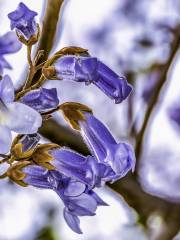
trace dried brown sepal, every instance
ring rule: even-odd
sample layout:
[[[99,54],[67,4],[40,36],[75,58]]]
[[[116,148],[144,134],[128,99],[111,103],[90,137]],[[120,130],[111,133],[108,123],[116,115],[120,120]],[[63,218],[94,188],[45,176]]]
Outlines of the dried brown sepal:
[[[39,39],[40,33],[40,28],[38,23],[37,26],[37,34],[34,35],[30,37],[30,39],[28,40],[21,34],[17,31],[16,32],[17,36],[20,42],[21,41],[24,45],[28,46],[31,46],[35,44],[36,44]]]
[[[56,168],[50,163],[53,159],[53,158],[49,152],[51,150],[55,148],[59,148],[59,145],[55,144],[51,143],[53,144],[42,144],[37,147],[32,155],[32,157],[31,157],[33,161],[34,162],[38,165],[39,165],[46,168],[46,169],[50,170],[54,170]]]
[[[51,79],[56,79],[54,80],[58,79],[54,76],[56,76],[56,71],[54,66],[47,66],[49,67],[44,66],[42,69],[42,74],[43,74],[45,78],[53,80]]]
[[[72,46],[67,46],[69,47],[65,47],[56,52],[55,55],[59,54],[66,55],[85,55],[89,56],[88,49],[80,48],[82,47]]]
[[[35,149],[31,149],[25,152],[22,151],[23,146],[22,143],[19,143],[15,144],[13,148],[11,150],[11,158],[14,158],[15,160],[26,159],[30,158],[32,155]]]
[[[85,118],[83,112],[88,112],[92,113],[92,109],[91,109],[87,106],[79,103],[73,102],[68,102],[61,104],[59,108],[63,113],[63,115],[65,119],[70,125],[73,129],[77,130],[81,130],[80,129],[78,122],[80,120],[85,120]]]
[[[24,186],[28,186],[27,184],[23,182],[23,180],[26,176],[26,174],[21,170],[25,167],[31,164],[30,163],[29,161],[20,161],[22,162],[18,162],[10,166],[6,173],[9,178],[13,181],[20,185],[26,187]]]

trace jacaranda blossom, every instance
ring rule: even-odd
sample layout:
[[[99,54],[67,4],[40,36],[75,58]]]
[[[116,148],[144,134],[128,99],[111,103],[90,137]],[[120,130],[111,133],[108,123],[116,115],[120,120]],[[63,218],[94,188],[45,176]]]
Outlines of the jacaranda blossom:
[[[55,191],[61,199],[65,205],[64,210],[64,217],[68,225],[71,229],[77,233],[81,233],[79,216],[94,216],[98,205],[99,206],[104,206],[108,205],[92,190],[89,191],[85,184],[72,178],[66,176],[57,171],[53,170],[49,171],[43,167],[34,165],[30,165],[25,167],[22,171],[26,174],[26,177],[22,180],[29,185],[39,188],[47,189],[51,189]]]
[[[54,63],[55,73],[55,78],[62,80],[72,80],[78,82],[84,82],[87,84],[93,83],[105,93],[110,98],[115,100],[115,103],[119,103],[126,99],[130,93],[132,89],[131,85],[127,81],[124,76],[119,76],[113,71],[103,63],[94,57],[88,57],[80,56],[68,55],[60,58]]]
[[[7,153],[9,150],[11,143],[12,138],[11,133],[11,131],[22,134],[31,134],[37,132],[38,128],[41,126],[42,120],[42,119],[39,113],[33,109],[26,105],[18,102],[14,102],[14,87],[12,82],[9,76],[7,75],[6,74],[0,82],[0,131],[1,135],[0,136],[0,153]]]
[[[24,96],[21,98],[21,102],[31,107],[40,112],[46,111],[52,108],[56,108],[58,106],[59,102],[58,95],[57,97],[57,92],[56,88],[49,89],[43,88],[39,88],[41,89],[34,90],[29,92]]]
[[[71,177],[84,183],[88,186],[89,190],[95,187],[99,187],[103,186],[106,182],[110,181],[114,181],[120,178],[113,170],[110,165],[108,166],[102,162],[98,162],[98,161],[95,157],[91,156],[84,156],[68,148],[63,147],[61,148],[57,148],[51,151],[51,155],[52,155],[54,159],[51,163],[56,169],[67,176]]]
[[[21,34],[28,40],[34,35],[37,33],[37,25],[35,19],[34,19],[37,14],[37,12],[30,10],[25,4],[21,2],[18,6],[16,10],[8,14],[8,18],[9,18],[11,22],[10,27],[11,25],[11,30],[15,29]]]
[[[12,69],[10,68],[12,68],[10,64],[8,63],[4,57],[4,55],[14,53],[20,50],[22,45],[18,40],[18,39],[15,33],[13,32],[7,32],[7,33],[0,37],[0,75],[4,74],[3,73],[4,68]]]
[[[81,129],[81,133],[83,137],[93,156],[95,156],[98,162],[110,166],[115,173],[118,178],[122,177],[126,175],[128,171],[133,170],[134,170],[135,164],[135,156],[134,152],[132,148],[129,144],[125,143],[117,143],[116,141],[109,131],[105,125],[91,114],[89,113],[84,113],[84,115],[86,119],[85,121],[79,121],[79,124]]]

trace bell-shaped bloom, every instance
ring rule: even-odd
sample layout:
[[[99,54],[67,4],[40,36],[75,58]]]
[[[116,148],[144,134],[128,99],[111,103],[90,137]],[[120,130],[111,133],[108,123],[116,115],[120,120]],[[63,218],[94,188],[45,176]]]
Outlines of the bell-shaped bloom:
[[[126,175],[128,171],[133,170],[134,170],[135,164],[135,156],[134,152],[132,148],[129,144],[125,143],[117,143],[113,136],[112,136],[110,132],[105,125],[91,114],[89,113],[84,113],[85,119],[86,117],[85,121],[79,121],[80,129],[81,129],[81,133],[84,139],[92,154],[93,155],[95,156],[99,163],[102,163],[108,166],[110,166],[115,173],[117,178],[118,178],[122,177]]]
[[[37,12],[30,10],[25,4],[21,2],[18,6],[16,10],[8,14],[8,18],[10,19],[11,25],[10,23],[11,29],[11,30],[15,29],[27,39],[25,40],[28,40],[34,35],[37,33],[37,25],[35,19],[34,19],[37,14]]]
[[[93,83],[106,94],[110,98],[115,100],[115,103],[119,103],[126,99],[130,93],[132,89],[131,85],[127,81],[123,76],[119,76],[112,70],[103,63],[94,57],[77,56],[71,55],[60,57],[54,64],[55,73],[54,74],[57,79],[64,80],[72,80],[78,82],[84,82],[87,84]]]
[[[106,182],[110,181],[114,181],[118,179],[120,177],[116,175],[116,174],[112,169],[111,167],[97,161],[97,159],[91,156],[84,156],[72,150],[65,147],[61,148],[57,148],[51,151],[51,155],[54,159],[50,163],[60,172],[66,175],[82,182],[87,185],[89,189],[91,189],[95,187],[99,187],[103,186]]]
[[[0,37],[0,75],[2,75],[4,67],[5,68],[10,69],[12,68],[10,64],[8,63],[4,57],[4,55],[14,53],[20,50],[22,45],[18,40],[18,39],[15,33],[13,32],[7,32],[7,33]]]
[[[40,127],[42,123],[42,119],[39,113],[33,109],[26,105],[18,102],[14,102],[14,87],[12,82],[8,75],[5,75],[3,79],[0,82],[0,130],[1,134],[0,139],[0,153],[7,153],[9,150],[11,143],[11,131],[22,134],[31,134],[37,132],[38,128]]]
[[[43,88],[42,88],[35,90],[31,91],[26,94],[21,98],[21,102],[31,107],[39,112],[41,112],[49,110],[57,107],[59,103],[59,98],[58,100],[57,92],[56,88],[49,89]]]
[[[77,233],[81,233],[79,216],[94,216],[98,205],[99,206],[107,205],[96,193],[91,190],[89,191],[84,183],[81,182],[68,177],[55,170],[50,171],[40,166],[33,165],[25,166],[22,171],[27,175],[23,180],[26,184],[31,185],[38,188],[48,189],[52,189],[56,192],[63,202],[65,206],[64,211],[64,217],[68,225],[71,229]]]

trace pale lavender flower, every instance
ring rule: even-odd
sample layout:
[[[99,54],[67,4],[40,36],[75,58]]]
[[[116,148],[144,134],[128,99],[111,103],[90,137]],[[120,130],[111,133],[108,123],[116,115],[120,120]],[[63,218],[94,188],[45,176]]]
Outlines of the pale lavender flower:
[[[37,16],[37,12],[30,10],[25,4],[21,2],[18,6],[16,10],[8,14],[8,18],[10,19],[11,25],[11,30],[15,29],[21,34],[28,40],[34,35],[37,33],[37,25],[35,20],[35,16]]]
[[[130,93],[132,89],[131,85],[127,81],[123,76],[118,75],[103,63],[94,57],[76,56],[72,55],[68,55],[60,58],[54,63],[55,73],[56,78],[62,80],[72,80],[78,82],[84,82],[87,84],[93,83],[95,85],[105,93],[110,98],[115,100],[115,103],[119,103],[126,99]]]
[[[84,115],[86,119],[85,121],[79,121],[79,124],[81,129],[81,133],[83,137],[93,156],[95,156],[98,162],[106,165],[111,167],[112,169],[116,174],[115,177],[120,178],[126,175],[128,171],[133,170],[134,170],[135,166],[135,156],[134,152],[132,148],[129,144],[125,143],[117,143],[116,141],[109,131],[105,125],[91,114],[89,113],[84,113]]]
[[[56,88],[49,89],[43,88],[42,88],[35,90],[31,91],[26,94],[21,98],[21,102],[33,108],[39,112],[41,112],[46,111],[50,109],[55,108],[58,106],[59,102],[58,95],[57,97],[57,92]]]
[[[12,69],[11,65],[8,63],[4,57],[4,55],[14,53],[20,50],[22,45],[18,40],[18,39],[15,33],[13,32],[7,32],[7,33],[0,37],[0,75],[4,74],[3,73],[4,68],[11,69]]]
[[[71,229],[77,233],[81,234],[82,232],[80,228],[80,223],[79,216],[94,216],[98,205],[99,206],[104,206],[108,205],[95,193],[91,189],[90,192],[85,184],[72,178],[66,176],[57,171],[53,170],[50,171],[40,166],[33,165],[29,165],[22,170],[27,176],[23,179],[24,182],[37,188],[50,189],[54,190],[62,200],[65,206],[64,211],[64,217],[68,225]]]
[[[0,139],[0,153],[6,153],[9,151],[11,143],[12,138],[11,133],[11,131],[22,134],[31,134],[37,132],[38,128],[41,126],[42,120],[40,114],[33,109],[26,105],[18,102],[14,102],[14,87],[12,82],[8,75],[5,75],[3,79],[0,82],[0,130],[1,134]]]

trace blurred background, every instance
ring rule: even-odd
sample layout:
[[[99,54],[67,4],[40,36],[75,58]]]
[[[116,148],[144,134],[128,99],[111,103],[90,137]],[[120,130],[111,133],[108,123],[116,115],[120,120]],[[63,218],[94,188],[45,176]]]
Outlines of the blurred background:
[[[119,74],[125,75],[134,88],[133,92],[127,100],[116,106],[113,101],[109,99],[94,86],[87,86],[71,82],[47,82],[45,87],[57,86],[61,102],[70,101],[76,101],[87,105],[93,109],[95,114],[106,124],[119,141],[127,141],[134,145],[136,151],[137,161],[135,174],[130,174],[115,184],[106,187],[97,193],[111,206],[98,209],[96,217],[81,217],[81,224],[84,234],[80,236],[72,232],[65,223],[62,216],[62,203],[56,194],[50,191],[31,188],[22,188],[4,180],[0,181],[0,240],[116,240],[162,240],[179,239],[178,234],[180,227],[180,81],[179,75],[180,69],[179,45],[180,39],[180,0],[174,0],[97,0],[65,0],[61,9],[54,45],[51,51],[50,55],[61,48],[70,45],[79,46],[88,49],[91,55],[97,57]],[[57,143],[62,142],[83,153],[86,151],[79,136],[77,141],[72,140],[77,136],[69,130],[61,117],[55,114],[54,121],[50,121],[41,131],[43,136],[52,140],[49,136],[49,127],[51,131],[59,127],[58,137],[54,132],[53,138]],[[17,90],[21,85],[27,70],[26,50],[24,46],[19,53],[6,57],[13,66],[13,71],[6,71],[12,78]],[[14,0],[0,0],[1,35],[10,30],[7,14],[15,9],[20,1]],[[39,13],[37,19],[41,26],[46,9],[46,5],[52,1],[34,0],[24,0],[25,5]],[[0,172],[6,166],[0,165]]]

